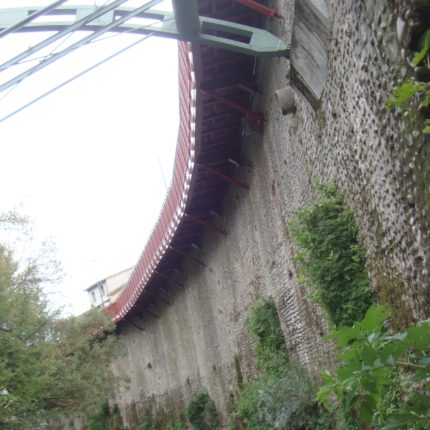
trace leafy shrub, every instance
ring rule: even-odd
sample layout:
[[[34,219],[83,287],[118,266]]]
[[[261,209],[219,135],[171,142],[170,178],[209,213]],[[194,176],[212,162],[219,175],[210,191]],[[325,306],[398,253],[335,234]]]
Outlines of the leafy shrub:
[[[90,417],[88,424],[88,430],[108,430],[109,420],[110,410],[108,402],[104,402],[96,413]]]
[[[251,307],[246,319],[246,328],[255,336],[254,349],[256,354],[257,364],[262,371],[272,374],[277,374],[286,369],[288,362],[288,356],[284,336],[282,332],[276,307],[272,299],[261,299]]]
[[[291,367],[283,376],[269,375],[250,382],[245,386],[237,405],[238,411],[249,430],[272,430],[276,429],[293,430],[318,429],[318,411],[314,402],[315,388],[304,370],[297,367]]]
[[[181,420],[180,420],[173,423],[168,424],[168,425],[166,428],[166,430],[186,430],[186,426],[184,422]]]
[[[245,384],[240,396],[235,405],[234,411],[230,414],[230,429],[234,430],[238,428],[237,413],[241,419],[240,423],[244,423],[249,430],[273,430],[277,429],[290,430],[325,430],[329,428],[324,418],[329,415],[321,415],[314,400],[316,389],[312,384],[305,370],[297,366],[293,366],[289,361],[284,338],[275,304],[271,299],[261,299],[251,307],[246,319],[246,325],[248,329],[254,336],[254,350],[256,354],[257,363],[262,372],[260,377]]]
[[[119,409],[117,405],[113,405],[111,409],[108,402],[104,402],[96,413],[89,418],[88,423],[88,430],[123,430],[124,428],[122,425],[121,417]]]
[[[317,184],[321,199],[310,207],[297,211],[297,221],[290,223],[290,231],[293,238],[302,250],[295,258],[299,262],[301,278],[311,289],[311,297],[326,310],[330,322],[337,326],[350,326],[356,321],[362,319],[374,299],[366,268],[364,251],[359,242],[358,228],[352,213],[345,205],[339,191],[335,185],[331,184],[326,185]]]
[[[329,411],[336,407],[344,417],[349,417],[360,425],[359,428],[372,428],[387,430],[391,429],[430,430],[430,320],[425,321],[403,333],[391,334],[387,332],[383,321],[390,315],[383,308],[373,305],[368,311],[364,319],[350,327],[344,327],[333,332],[329,337],[336,340],[340,352],[338,356],[340,365],[334,374],[324,372],[324,384],[318,392],[318,398]]]
[[[219,419],[217,411],[214,403],[206,393],[200,393],[202,394],[195,395],[190,401],[187,407],[187,415],[188,419],[192,426],[196,430],[216,430],[219,426]]]
[[[153,430],[153,428],[150,422],[146,420],[142,421],[139,427],[139,430]]]
[[[418,94],[422,107],[426,108],[430,107],[430,82],[418,82],[415,78],[411,78],[393,90],[393,94],[389,98],[387,104],[388,109],[396,107],[404,111],[410,110],[413,98]],[[420,37],[420,51],[415,53],[415,54],[410,66],[415,67],[424,62],[425,59],[428,55],[430,48],[430,28]],[[426,117],[424,121],[425,126],[423,130],[424,133],[430,133],[430,118]],[[427,65],[422,66],[429,68],[429,62],[427,62]]]

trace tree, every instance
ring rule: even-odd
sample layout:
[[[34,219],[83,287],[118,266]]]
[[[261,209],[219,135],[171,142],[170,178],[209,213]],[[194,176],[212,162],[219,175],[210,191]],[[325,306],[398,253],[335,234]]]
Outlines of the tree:
[[[89,413],[97,408],[112,392],[118,380],[111,372],[109,366],[111,362],[119,353],[119,340],[113,331],[113,326],[108,317],[101,311],[93,310],[79,317],[61,318],[59,311],[50,311],[42,287],[44,268],[33,261],[23,267],[14,260],[13,252],[4,245],[0,245],[0,429],[7,430],[33,428],[36,424],[48,421],[56,417],[79,413]],[[0,224],[4,221],[0,218]]]

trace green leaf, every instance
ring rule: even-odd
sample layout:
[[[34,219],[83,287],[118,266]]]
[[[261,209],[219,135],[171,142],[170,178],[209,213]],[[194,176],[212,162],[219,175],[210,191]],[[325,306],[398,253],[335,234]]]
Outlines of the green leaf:
[[[365,422],[370,423],[372,422],[373,416],[377,406],[377,403],[374,396],[370,395],[365,395],[360,405],[359,410],[359,414],[360,416]]]
[[[425,88],[425,85],[410,81],[408,81],[393,90],[393,94],[389,98],[387,104],[388,108],[400,107],[401,108],[406,106],[406,105],[411,99],[414,95]]]
[[[381,429],[383,430],[387,430],[396,429],[404,426],[408,424],[412,424],[416,423],[417,419],[417,416],[413,414],[409,413],[399,413],[401,414],[392,415],[392,416],[388,418],[386,425]]]
[[[350,342],[351,341],[359,337],[360,337],[361,333],[359,329],[355,327],[343,327],[339,329],[334,331],[329,335],[325,337],[328,339],[333,339],[337,340],[337,344],[338,348],[341,348],[347,346]]]
[[[376,304],[372,304],[372,305],[368,310],[363,320],[356,325],[368,333],[378,332],[382,329],[384,320],[389,317],[390,313],[385,310],[383,306],[377,306]]]
[[[424,59],[428,52],[430,48],[430,29],[429,29],[421,36],[420,41],[420,46],[421,50],[415,54],[411,64],[413,68],[414,67],[415,67]]]

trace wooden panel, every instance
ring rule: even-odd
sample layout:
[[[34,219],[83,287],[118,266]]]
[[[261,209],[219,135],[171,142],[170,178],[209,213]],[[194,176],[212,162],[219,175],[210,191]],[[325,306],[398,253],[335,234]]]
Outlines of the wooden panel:
[[[327,77],[328,47],[330,35],[329,8],[327,0],[296,0],[295,14],[293,27],[291,61],[291,79],[292,85],[300,91],[311,103],[316,108],[320,99]]]

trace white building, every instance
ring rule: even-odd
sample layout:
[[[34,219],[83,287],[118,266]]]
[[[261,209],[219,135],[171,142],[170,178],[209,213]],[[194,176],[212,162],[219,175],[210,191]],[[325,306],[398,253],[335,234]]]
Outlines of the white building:
[[[86,289],[90,301],[91,307],[105,307],[114,302],[119,295],[122,289],[128,281],[132,272],[133,268],[129,268],[124,270],[99,281]]]

